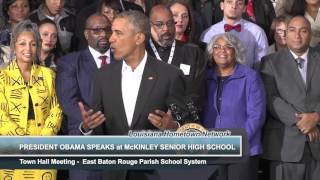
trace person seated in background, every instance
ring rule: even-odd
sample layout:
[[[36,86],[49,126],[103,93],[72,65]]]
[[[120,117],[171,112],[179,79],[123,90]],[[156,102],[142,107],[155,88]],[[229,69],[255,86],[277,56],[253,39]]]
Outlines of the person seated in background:
[[[98,8],[98,12],[99,12],[105,16],[111,23],[113,20],[116,16],[118,14],[121,12],[121,3],[120,5],[119,0],[102,0],[99,5]]]
[[[273,3],[276,15],[276,16],[287,15],[291,10],[293,3],[296,0],[272,0],[276,2]]]
[[[203,20],[199,14],[198,12],[194,11],[190,5],[186,1],[182,0],[173,0],[168,3],[167,6],[171,11],[173,15],[175,23],[176,32],[175,37],[176,39],[186,43],[187,42],[193,43],[201,46],[204,44],[199,41],[199,39],[201,34],[204,29],[202,23],[203,25]]]
[[[0,44],[0,69],[1,69],[7,66],[10,62],[11,53],[10,48],[9,46],[5,46]]]
[[[249,142],[250,154],[250,158],[239,164],[226,164],[228,180],[256,180],[258,167],[259,157],[262,152],[261,136],[263,124],[265,120],[266,98],[264,87],[258,72],[244,65],[245,61],[245,56],[244,49],[237,37],[229,33],[215,35],[209,43],[207,47],[207,51],[210,59],[211,66],[207,73],[207,98],[202,111],[201,122],[205,128],[242,128],[246,131]]]
[[[146,15],[148,15],[149,14],[151,9],[154,5],[162,3],[161,0],[126,0],[124,1],[135,3],[135,4],[140,6],[143,10]]]
[[[270,46],[269,46],[267,54],[270,54],[280,50],[286,48],[286,40],[287,24],[289,20],[289,18],[285,16],[277,16],[273,21],[271,25],[270,31],[270,35],[273,39],[274,37],[274,44],[273,44]]]
[[[56,65],[58,58],[62,56],[62,52],[59,41],[58,40],[58,33],[56,25],[52,20],[48,19],[44,19],[38,23],[39,31],[41,38],[42,42],[41,45],[41,49],[39,57],[39,64],[48,67],[53,68],[51,69],[56,70]]]
[[[4,21],[1,27],[0,28],[0,44],[8,46],[10,46],[11,37],[11,33],[12,31],[19,22],[25,20],[29,17],[30,9],[29,0],[3,0],[2,3],[2,7],[4,19]]]
[[[56,96],[55,87],[55,73],[50,69],[36,64],[37,56],[40,52],[41,45],[41,41],[37,25],[28,20],[18,23],[12,34],[12,46],[15,53],[15,57],[6,68],[0,71],[0,136],[52,136],[57,134],[61,126],[62,112]],[[35,179],[42,179],[43,175],[47,174],[51,175],[51,179],[56,180],[56,170],[40,169],[33,170],[27,169],[6,169],[0,171],[0,177],[6,179],[26,179],[32,177]]]
[[[289,11],[288,15],[295,16],[300,15],[306,17],[306,18],[310,23],[311,24],[312,36],[310,43],[310,46],[313,47],[320,43],[320,0],[295,0],[292,5],[291,11]]]
[[[74,50],[76,45],[76,40],[74,35],[76,22],[75,21],[75,17],[71,11],[67,9],[64,8],[64,0],[43,0],[42,4],[35,10],[31,13],[29,19],[34,22],[37,23],[45,19],[49,19],[55,22],[56,26],[57,26],[59,42],[60,42],[60,46],[63,52],[66,53],[70,52]]]
[[[190,9],[187,4],[184,3],[180,1],[171,1],[168,5],[168,6],[171,11],[172,12],[175,23],[175,27],[176,31],[175,35],[175,39],[179,40],[183,42],[188,42],[190,38],[190,34],[192,30],[193,26],[193,20],[192,18]]]

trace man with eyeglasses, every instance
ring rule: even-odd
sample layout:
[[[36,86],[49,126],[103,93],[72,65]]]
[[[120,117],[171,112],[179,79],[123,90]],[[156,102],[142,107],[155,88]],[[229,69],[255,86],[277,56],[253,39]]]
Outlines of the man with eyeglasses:
[[[93,105],[91,110],[86,110],[80,102],[79,105],[83,119],[82,127],[85,135],[93,134],[94,135],[127,135],[130,130],[175,130],[179,127],[179,123],[174,120],[169,109],[170,104],[177,104],[177,106],[183,108],[182,102],[184,97],[184,83],[182,79],[182,73],[179,69],[158,61],[147,53],[145,47],[150,35],[150,26],[148,18],[142,13],[137,11],[124,11],[115,18],[112,24],[112,34],[109,40],[112,51],[116,61],[109,65],[98,70],[95,75],[94,82],[94,86]],[[161,179],[157,170],[113,170],[109,169],[104,172],[104,179],[109,180],[141,180],[150,179],[154,180]]]
[[[171,64],[179,68],[183,71],[184,75],[184,79],[186,84],[186,91],[187,97],[186,101],[193,101],[196,106],[200,107],[202,100],[205,95],[204,90],[204,81],[205,73],[207,62],[201,49],[195,45],[190,43],[184,43],[178,40],[175,40],[175,22],[171,11],[163,5],[155,5],[151,10],[149,18],[151,27],[151,38],[148,45],[147,50],[149,53],[157,59],[166,63]]]
[[[320,176],[320,92],[320,56],[319,51],[309,46],[311,39],[311,26],[309,21],[304,16],[295,16],[289,22],[287,28],[287,37],[286,35],[287,48],[262,58],[261,73],[265,86],[267,94],[267,109],[268,115],[264,129],[263,144],[264,153],[263,158],[270,160],[270,179],[275,180],[318,180]]]
[[[100,14],[92,14],[87,20],[85,26],[84,35],[88,43],[88,47],[83,50],[69,54],[59,59],[57,68],[56,87],[58,99],[67,118],[68,128],[68,133],[71,135],[82,135],[81,131],[79,127],[82,120],[78,104],[79,100],[86,106],[92,106],[93,86],[93,76],[97,69],[103,66],[107,66],[111,63],[112,59],[109,48],[110,45],[108,40],[111,34],[111,23],[107,18]],[[100,172],[96,171],[90,171],[71,170],[69,173],[69,180],[84,180],[99,179],[102,177]]]
[[[82,31],[84,30],[85,26],[85,21],[90,15],[95,13],[96,12],[101,12],[102,5],[105,4],[105,5],[113,3],[117,6],[120,7],[120,12],[128,10],[137,10],[143,12],[143,9],[139,6],[134,3],[123,0],[91,0],[91,4],[88,6],[84,7],[77,13],[76,20],[76,27],[77,31],[75,32],[76,36],[79,41],[77,45],[77,49],[80,50],[84,49],[87,47],[87,43],[85,38],[83,35]]]
[[[246,11],[247,0],[220,0],[220,7],[223,12],[223,20],[213,25],[203,32],[201,36],[200,40],[205,43],[209,43],[213,36],[226,32],[228,32],[238,37],[243,45],[246,49],[246,60],[245,64],[255,69],[258,69],[260,62],[261,58],[266,55],[268,47],[268,41],[264,30],[257,25],[242,18],[242,14]]]

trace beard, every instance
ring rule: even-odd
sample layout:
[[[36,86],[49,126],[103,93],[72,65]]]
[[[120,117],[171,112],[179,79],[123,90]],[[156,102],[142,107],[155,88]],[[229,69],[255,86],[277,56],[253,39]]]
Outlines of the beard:
[[[95,44],[95,47],[98,52],[103,53],[104,53],[109,49],[110,45],[108,42],[101,41],[97,41]]]
[[[159,37],[158,42],[161,47],[167,47],[171,46],[175,38],[175,36],[169,33],[165,34],[164,34],[160,36]]]

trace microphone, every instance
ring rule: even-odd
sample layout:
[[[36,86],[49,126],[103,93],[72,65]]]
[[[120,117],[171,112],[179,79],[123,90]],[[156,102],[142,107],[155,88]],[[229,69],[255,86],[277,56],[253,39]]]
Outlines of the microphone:
[[[172,115],[175,120],[181,124],[186,120],[186,117],[188,117],[188,113],[184,112],[186,111],[181,110],[181,108],[176,104],[175,103],[171,103],[169,106],[169,108],[171,111]]]
[[[189,119],[191,120],[188,120],[194,123],[199,123],[200,119],[198,113],[199,115],[199,109],[195,106],[193,101],[190,99],[189,99],[186,104],[187,106],[187,107],[189,114]]]

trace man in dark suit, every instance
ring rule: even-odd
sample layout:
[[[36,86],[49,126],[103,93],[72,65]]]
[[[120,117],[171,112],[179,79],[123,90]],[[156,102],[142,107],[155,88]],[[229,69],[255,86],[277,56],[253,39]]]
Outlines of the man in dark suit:
[[[199,107],[203,106],[202,105],[201,101],[205,95],[205,87],[204,89],[207,63],[206,59],[203,52],[197,45],[189,43],[184,43],[178,40],[175,40],[175,24],[173,16],[171,11],[163,5],[155,5],[151,10],[149,19],[151,24],[151,38],[149,41],[147,48],[147,52],[159,60],[177,67],[181,69],[184,74],[184,78],[186,86],[186,93],[188,100],[192,100]]]
[[[127,134],[129,130],[154,129],[177,129],[179,125],[174,121],[168,108],[170,104],[174,103],[181,107],[184,96],[184,84],[182,78],[182,72],[176,68],[159,61],[148,55],[145,49],[145,45],[150,36],[150,27],[148,18],[140,12],[136,11],[125,11],[118,15],[112,24],[112,34],[109,40],[114,57],[120,60],[98,70],[94,80],[94,113],[92,110],[86,111],[81,102],[79,104],[83,117],[83,121],[82,130],[89,134],[91,129],[93,134],[114,135],[122,135]],[[106,171],[104,179],[124,179],[159,179],[157,172],[153,170],[130,171],[121,170],[117,171]]]
[[[81,101],[88,106],[92,106],[93,88],[93,75],[98,68],[105,64],[110,64],[111,58],[108,39],[111,33],[111,23],[102,15],[94,14],[89,17],[86,22],[86,27],[84,33],[86,39],[89,45],[87,48],[81,51],[69,54],[61,58],[58,62],[56,82],[57,95],[68,122],[68,134],[73,135],[80,135],[79,126],[82,121],[81,114],[78,106],[78,102]],[[79,171],[70,171],[70,179],[77,179],[75,180],[99,179],[98,176],[94,176],[95,173],[79,173]]]
[[[261,72],[268,97],[268,118],[265,126],[263,143],[264,145],[264,158],[271,160],[271,168],[270,179],[279,180],[317,180],[320,176],[320,134],[319,130],[320,94],[320,57],[319,52],[309,46],[311,35],[311,30],[310,23],[303,16],[296,16],[289,21],[287,33],[287,49],[270,55],[263,58],[263,62],[261,68]]]

